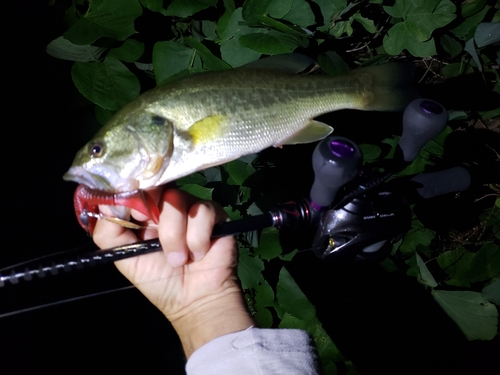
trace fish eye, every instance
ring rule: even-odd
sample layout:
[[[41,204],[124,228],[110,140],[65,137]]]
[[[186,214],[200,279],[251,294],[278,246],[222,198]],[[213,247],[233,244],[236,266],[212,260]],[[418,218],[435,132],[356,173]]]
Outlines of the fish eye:
[[[104,144],[100,142],[94,142],[89,145],[89,153],[92,158],[98,158],[104,155],[105,149]]]
[[[161,126],[165,124],[167,120],[163,117],[156,115],[152,115],[151,120],[154,125],[156,125]]]

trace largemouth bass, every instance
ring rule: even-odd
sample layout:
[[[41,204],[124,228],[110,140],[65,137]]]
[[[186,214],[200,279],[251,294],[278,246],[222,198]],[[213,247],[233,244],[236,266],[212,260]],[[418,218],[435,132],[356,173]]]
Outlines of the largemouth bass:
[[[64,176],[65,180],[75,181],[97,190],[116,193],[154,187],[209,167],[225,163],[247,154],[259,152],[266,147],[318,141],[332,132],[332,127],[314,120],[319,115],[341,109],[349,109],[387,111],[402,110],[415,96],[413,91],[408,89],[407,84],[411,79],[411,65],[390,63],[356,70],[342,76],[310,75],[297,75],[285,70],[247,66],[226,71],[200,73],[153,89],[143,94],[120,110],[77,154],[72,166]]]
[[[294,73],[308,66],[313,61],[300,55],[267,58],[233,70],[201,73],[158,87],[143,94],[120,110],[77,155],[64,179],[81,183],[75,192],[74,206],[81,226],[92,233],[97,217],[103,217],[98,212],[98,204],[117,206],[112,210],[118,220],[127,218],[127,207],[136,209],[157,223],[160,211],[145,189],[164,184],[197,171],[227,162],[271,146],[279,147],[283,145],[318,141],[331,133],[333,128],[313,119],[318,115],[341,109],[378,110],[385,111],[402,110],[416,95],[407,85],[412,78],[412,64],[389,64],[359,69],[342,76],[300,75]],[[282,65],[283,61],[290,61],[290,65]]]

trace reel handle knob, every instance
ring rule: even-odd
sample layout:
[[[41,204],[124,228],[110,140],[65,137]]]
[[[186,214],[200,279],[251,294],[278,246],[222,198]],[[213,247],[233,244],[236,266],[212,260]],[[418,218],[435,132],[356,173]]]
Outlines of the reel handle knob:
[[[440,104],[432,100],[419,98],[413,101],[406,108],[403,115],[403,133],[399,142],[399,146],[402,152],[404,162],[409,164],[415,159],[423,146],[430,140],[437,136],[444,128],[448,120],[448,114],[445,108]]]
[[[313,153],[312,159],[313,169],[315,173],[315,179],[310,194],[312,208],[317,209],[330,206],[334,200],[339,189],[354,178],[358,174],[361,167],[362,159],[362,155],[361,151],[357,145],[349,139],[338,136],[331,136],[326,138],[318,144]]]

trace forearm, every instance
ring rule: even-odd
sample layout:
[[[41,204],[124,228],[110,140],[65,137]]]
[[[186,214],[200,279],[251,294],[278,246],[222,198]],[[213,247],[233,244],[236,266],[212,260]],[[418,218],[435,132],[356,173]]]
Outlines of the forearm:
[[[254,323],[248,311],[240,289],[236,287],[224,291],[223,294],[211,295],[192,305],[176,317],[166,315],[172,324],[179,336],[187,358],[189,358],[193,352],[205,344],[216,338],[227,334],[244,330],[254,325]]]

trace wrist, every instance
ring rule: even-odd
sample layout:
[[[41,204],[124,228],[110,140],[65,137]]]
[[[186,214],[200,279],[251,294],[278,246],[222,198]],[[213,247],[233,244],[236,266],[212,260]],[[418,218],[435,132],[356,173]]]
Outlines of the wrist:
[[[248,311],[240,288],[234,287],[214,295],[207,296],[201,300],[196,301],[174,317],[167,316],[180,338],[186,357],[189,358],[194,351],[203,345],[216,338],[230,333],[244,330],[254,325],[254,323]]]

